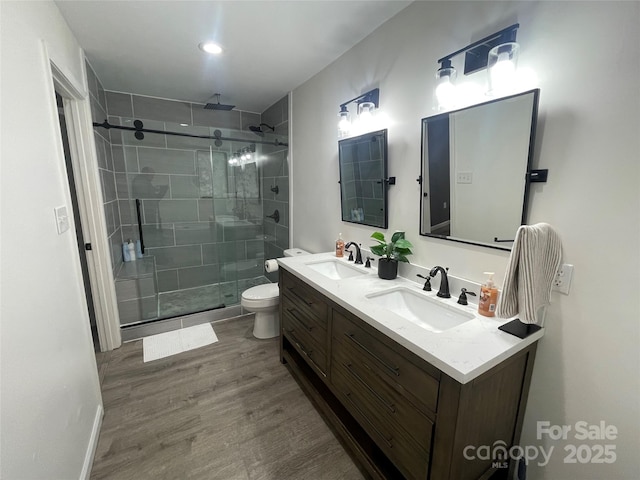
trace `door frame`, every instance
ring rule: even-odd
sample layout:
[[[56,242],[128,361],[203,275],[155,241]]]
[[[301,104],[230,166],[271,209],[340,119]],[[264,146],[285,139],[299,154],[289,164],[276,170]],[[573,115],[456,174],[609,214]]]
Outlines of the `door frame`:
[[[62,96],[74,176],[76,180],[76,189],[84,238],[87,243],[91,243],[92,249],[86,252],[91,288],[94,301],[97,328],[101,351],[113,350],[122,344],[114,279],[105,218],[90,104],[84,55],[82,55],[83,86],[77,86],[56,64],[47,51],[46,53],[52,78],[50,98],[55,108],[56,102],[55,95],[56,91]],[[61,136],[59,124],[56,116],[55,128]],[[53,111],[57,112],[57,106]]]

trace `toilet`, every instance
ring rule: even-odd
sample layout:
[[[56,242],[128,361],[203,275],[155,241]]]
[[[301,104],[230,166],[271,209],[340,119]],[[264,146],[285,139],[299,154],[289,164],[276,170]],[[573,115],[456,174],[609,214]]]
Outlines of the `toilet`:
[[[253,334],[256,338],[263,339],[273,338],[279,335],[279,314],[278,310],[279,302],[279,291],[278,284],[273,283],[251,287],[243,292],[241,298],[241,304],[244,309],[255,314]],[[284,256],[289,257],[310,254],[302,249],[293,248],[284,250]]]

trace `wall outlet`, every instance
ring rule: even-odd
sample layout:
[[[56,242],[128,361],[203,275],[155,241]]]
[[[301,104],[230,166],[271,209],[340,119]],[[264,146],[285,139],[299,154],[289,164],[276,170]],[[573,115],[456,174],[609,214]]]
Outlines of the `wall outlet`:
[[[461,184],[472,184],[473,178],[472,179],[473,175],[472,172],[457,172],[456,179],[456,183]]]
[[[572,278],[574,266],[569,264],[562,264],[559,268],[553,281],[553,285],[552,290],[568,295]]]

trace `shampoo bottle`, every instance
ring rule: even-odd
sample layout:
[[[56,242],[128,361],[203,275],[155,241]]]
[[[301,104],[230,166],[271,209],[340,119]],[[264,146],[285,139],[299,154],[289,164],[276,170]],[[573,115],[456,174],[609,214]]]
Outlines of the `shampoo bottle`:
[[[336,257],[343,257],[344,255],[344,245],[345,245],[341,235],[343,234],[339,233],[338,239],[336,240],[335,249],[335,253]]]
[[[127,244],[126,242],[122,244],[123,260],[125,262],[129,262],[132,260],[131,259],[129,255],[128,242]]]
[[[481,286],[478,309],[478,313],[484,316],[491,317],[495,316],[498,294],[498,290],[494,283],[493,278],[494,272],[484,272],[484,274],[489,276],[485,283]]]
[[[128,252],[130,259],[130,261],[136,261],[136,257],[135,246],[131,239],[129,239],[127,245]]]

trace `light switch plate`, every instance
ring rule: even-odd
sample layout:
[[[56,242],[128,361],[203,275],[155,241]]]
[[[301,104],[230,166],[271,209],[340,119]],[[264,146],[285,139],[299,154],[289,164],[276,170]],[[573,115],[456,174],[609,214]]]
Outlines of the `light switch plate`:
[[[58,234],[61,234],[69,230],[70,226],[70,222],[68,214],[67,207],[64,205],[59,207],[55,207],[54,210],[56,221]]]

